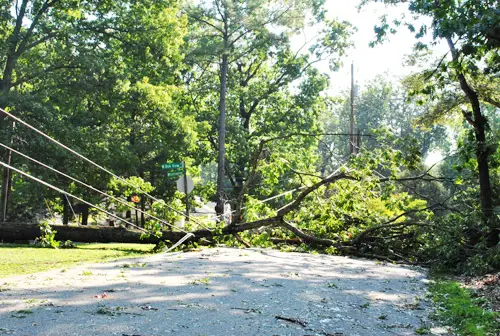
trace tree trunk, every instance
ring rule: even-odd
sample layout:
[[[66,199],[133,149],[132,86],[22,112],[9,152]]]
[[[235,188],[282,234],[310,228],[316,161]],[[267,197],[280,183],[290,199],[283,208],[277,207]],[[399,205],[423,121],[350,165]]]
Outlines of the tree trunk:
[[[462,91],[464,92],[471,104],[473,113],[472,114],[473,118],[465,113],[464,115],[467,121],[474,127],[476,143],[476,157],[478,165],[480,192],[480,200],[482,213],[484,222],[488,226],[487,243],[489,247],[496,246],[499,242],[500,229],[498,225],[498,221],[495,217],[493,209],[493,203],[492,194],[488,161],[490,153],[487,146],[485,129],[487,125],[487,121],[481,111],[481,107],[477,93],[469,85],[462,71],[457,70],[456,72]],[[450,37],[448,37],[447,42],[451,51],[453,60],[458,63],[459,61],[459,53]]]
[[[145,197],[143,197],[142,196],[140,205],[142,213],[141,211],[141,213],[140,225],[143,229],[145,226],[145,217],[144,213],[146,210],[145,201]]]
[[[70,216],[70,212],[69,203],[66,195],[65,194],[61,194],[61,196],[63,204],[63,225],[68,225]]]
[[[89,207],[87,206],[86,208],[85,206],[82,212],[82,220],[81,225],[88,225],[89,211]]]
[[[78,226],[73,226],[51,225],[56,232],[56,239],[62,241],[69,240],[77,242],[93,242],[108,243],[112,242],[125,243],[156,243],[160,240],[154,236],[145,239],[141,239],[141,231],[126,229],[118,227],[100,227],[88,226],[84,227]],[[24,242],[35,239],[42,234],[36,224],[12,223],[7,222],[0,226],[0,240],[7,242],[12,242],[19,241]],[[184,234],[181,232],[175,232],[168,235],[165,239],[175,241],[181,238]]]
[[[22,25],[24,20],[29,0],[23,0],[20,4],[18,13],[16,19],[16,23],[12,32],[8,39],[8,48],[6,57],[5,66],[2,70],[2,77],[0,81],[0,91],[3,99],[0,102],[0,107],[4,109],[7,105],[7,101],[4,101],[12,86],[12,80],[13,76],[19,56],[19,45],[22,39],[21,36]],[[0,206],[2,209],[3,220],[5,220],[12,180],[12,175],[9,168],[3,168],[3,179]],[[7,126],[8,123],[4,120],[3,114],[0,118],[0,131],[4,130]],[[7,157],[10,165],[10,158],[11,154],[9,150]],[[1,141],[6,141],[6,139],[0,139]],[[4,157],[3,152],[1,157]]]
[[[125,217],[128,221],[132,221],[132,215],[131,208],[127,208],[125,215]],[[131,196],[127,196],[127,202],[131,202]],[[125,224],[126,228],[127,227],[131,226],[129,224]]]
[[[225,166],[225,135],[226,129],[225,125],[226,113],[226,88],[227,82],[228,60],[228,56],[225,50],[222,56],[221,71],[220,96],[220,100],[219,107],[220,111],[219,118],[219,142],[218,165],[217,188],[217,193],[216,212],[219,216],[224,214],[224,188]]]
[[[4,168],[3,172],[3,176],[1,196],[1,203],[0,205],[2,217],[2,221],[4,222],[7,220],[8,212],[8,205],[10,197],[12,181],[12,171],[8,168]],[[12,165],[12,151],[8,150],[4,155],[7,157],[5,158],[8,165]],[[13,136],[14,135],[10,134],[10,146],[13,147]],[[14,129],[14,122],[12,122],[12,132]],[[3,154],[2,157],[3,160]]]

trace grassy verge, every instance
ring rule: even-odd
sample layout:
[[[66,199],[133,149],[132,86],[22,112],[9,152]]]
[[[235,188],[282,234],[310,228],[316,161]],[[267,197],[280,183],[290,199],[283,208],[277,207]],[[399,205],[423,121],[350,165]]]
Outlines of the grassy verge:
[[[500,327],[499,325],[500,313],[495,313],[484,309],[482,300],[473,297],[470,290],[461,287],[457,282],[446,280],[437,280],[434,284],[430,286],[432,297],[437,307],[436,318],[443,323],[454,328],[458,335],[471,336],[479,336],[500,335]]]
[[[0,244],[0,278],[13,275],[29,274],[44,271],[55,268],[65,268],[84,263],[98,262],[123,258],[139,257],[150,253],[154,245],[150,244],[79,244],[75,249],[59,249],[39,248],[26,245]]]

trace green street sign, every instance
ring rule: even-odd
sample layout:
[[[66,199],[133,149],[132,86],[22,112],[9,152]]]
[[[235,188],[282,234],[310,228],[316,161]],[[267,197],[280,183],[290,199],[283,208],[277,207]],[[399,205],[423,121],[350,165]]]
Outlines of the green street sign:
[[[183,168],[183,163],[181,162],[172,162],[174,163],[170,163],[162,164],[161,167],[164,170],[169,170],[174,169]]]
[[[185,173],[182,171],[169,171],[168,173],[167,171],[167,176],[170,177],[177,177],[182,175]]]

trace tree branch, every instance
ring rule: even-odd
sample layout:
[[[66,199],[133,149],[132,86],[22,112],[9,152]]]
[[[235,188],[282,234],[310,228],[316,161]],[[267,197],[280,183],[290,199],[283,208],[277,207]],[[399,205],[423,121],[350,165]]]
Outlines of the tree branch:
[[[332,183],[336,181],[345,179],[350,180],[357,180],[357,179],[344,173],[335,174],[335,173],[309,187],[305,188],[305,190],[301,192],[295,200],[278,211],[278,216],[283,217],[287,214],[293,210],[297,208],[304,199],[306,197],[313,192],[322,186]]]
[[[296,235],[298,237],[311,243],[320,245],[325,246],[334,246],[340,249],[341,245],[329,239],[319,238],[309,234],[305,233],[290,223],[284,220],[278,225],[290,231]]]
[[[390,221],[380,225],[374,226],[362,232],[355,237],[350,243],[354,245],[358,245],[365,236],[375,231],[388,228],[402,227],[417,226],[425,226],[429,227],[440,228],[436,225],[428,223],[416,222],[409,222],[393,223],[391,222],[397,219],[394,219]],[[401,215],[397,217],[400,217],[404,215],[404,214]]]
[[[490,97],[483,97],[483,100],[488,103],[500,109],[500,101],[497,101],[493,99]]]
[[[20,78],[15,82],[11,86],[14,87],[26,82],[34,79],[44,75],[50,72],[63,69],[78,69],[82,67],[75,65],[54,65],[43,70],[32,74],[31,75]]]
[[[218,27],[204,19],[200,18],[188,13],[187,16],[195,20],[203,23],[213,28],[222,34],[224,34],[224,31]]]
[[[26,50],[28,50],[26,46],[33,33],[34,30],[43,14],[50,8],[60,1],[61,0],[54,0],[50,1],[45,1],[41,8],[39,10],[35,15],[35,16],[32,20],[30,25],[26,33],[22,42],[19,46],[17,52],[20,54]]]

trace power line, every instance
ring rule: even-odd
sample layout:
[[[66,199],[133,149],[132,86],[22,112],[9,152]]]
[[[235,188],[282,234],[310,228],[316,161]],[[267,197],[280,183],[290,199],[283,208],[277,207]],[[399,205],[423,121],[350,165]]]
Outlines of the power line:
[[[286,191],[282,193],[257,202],[256,203],[256,204],[260,204],[265,203],[271,200],[281,197],[299,190],[301,190],[307,187],[308,186],[300,186],[302,187],[298,187],[291,190]],[[345,156],[340,164],[340,166],[341,166],[347,162],[347,161],[350,157],[348,155],[346,158]],[[220,217],[224,216],[224,214],[213,217],[212,217],[208,220],[214,220]],[[330,176],[339,172],[340,168],[340,167],[330,174]],[[240,210],[245,210],[249,206],[240,208]],[[231,214],[236,212],[236,210],[234,210],[229,213]],[[281,207],[278,211],[282,209]],[[285,205],[286,206],[289,204]]]
[[[106,210],[72,194],[50,184],[29,174],[18,169],[1,161],[0,160],[0,165],[1,165],[31,179],[52,189],[67,196],[69,196],[73,198],[113,217],[139,230],[149,234],[155,234],[147,230],[136,225],[131,222],[124,219]],[[178,246],[191,237],[195,237],[193,233],[182,230],[182,231],[187,234],[165,252],[168,252]]]
[[[155,201],[160,201],[159,199],[153,196],[146,192],[140,187],[133,184],[102,166],[98,164],[79,153],[58,141],[43,132],[31,125],[10,113],[1,108],[0,107],[0,112],[2,112],[13,119],[19,122],[26,127],[34,131],[40,135],[54,143],[87,162],[91,164],[128,185],[140,191],[145,195],[151,199]],[[188,216],[182,212],[166,204],[165,205],[166,207],[175,212],[187,218]],[[193,219],[188,219],[203,227],[208,230],[211,230],[199,222]]]
[[[43,185],[60,193],[64,194],[73,198],[111,216],[146,233],[151,234],[151,232],[132,223],[108,211],[85,200],[81,198],[63,190],[51,184],[33,176],[10,165],[0,161],[0,165],[4,166],[6,168],[10,169]]]
[[[108,197],[131,209],[135,210],[142,214],[144,214],[159,221],[164,224],[177,229],[181,231],[186,232],[182,229],[164,220],[159,218],[131,205],[127,202],[121,199],[107,193],[98,189],[75,178],[56,169],[33,158],[2,143],[0,143],[0,147],[1,146],[41,166],[48,169],[69,179],[104,196]],[[68,202],[70,206],[74,215],[74,211],[70,203]]]

